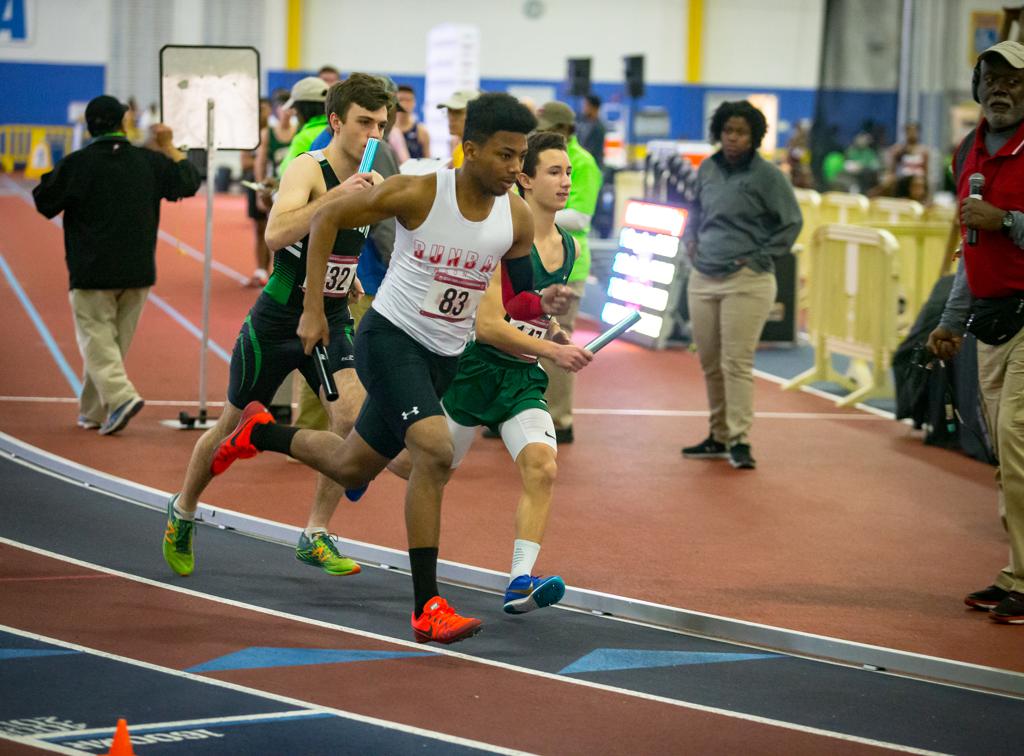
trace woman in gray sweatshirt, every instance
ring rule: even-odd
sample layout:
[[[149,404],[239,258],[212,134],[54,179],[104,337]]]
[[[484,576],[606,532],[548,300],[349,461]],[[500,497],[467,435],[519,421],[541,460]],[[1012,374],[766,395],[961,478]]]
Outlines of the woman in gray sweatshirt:
[[[748,436],[753,420],[753,356],[763,328],[776,297],[774,257],[789,254],[802,226],[802,215],[788,180],[779,169],[756,153],[768,128],[763,113],[746,101],[725,102],[715,110],[710,123],[711,141],[722,145],[698,170],[698,196],[687,221],[684,242],[693,267],[688,281],[688,302],[693,336],[705,377],[710,411],[710,434],[706,440],[681,450],[687,458],[727,458],[736,469],[755,468]]]

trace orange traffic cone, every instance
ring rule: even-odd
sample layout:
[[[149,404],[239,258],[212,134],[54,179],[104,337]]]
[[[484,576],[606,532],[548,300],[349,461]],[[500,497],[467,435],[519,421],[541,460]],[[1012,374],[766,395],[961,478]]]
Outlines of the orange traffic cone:
[[[118,720],[115,733],[110,750],[105,756],[136,756],[132,747],[126,720],[122,718]]]

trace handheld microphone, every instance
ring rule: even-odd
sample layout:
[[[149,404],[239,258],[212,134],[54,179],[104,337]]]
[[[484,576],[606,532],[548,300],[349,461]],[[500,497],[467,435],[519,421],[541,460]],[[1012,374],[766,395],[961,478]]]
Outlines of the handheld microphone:
[[[983,174],[977,172],[970,175],[969,180],[969,197],[980,200],[982,197],[982,192],[985,182],[985,178]],[[970,245],[976,245],[978,238],[978,234],[977,229],[972,228],[968,228],[967,233],[967,243]]]

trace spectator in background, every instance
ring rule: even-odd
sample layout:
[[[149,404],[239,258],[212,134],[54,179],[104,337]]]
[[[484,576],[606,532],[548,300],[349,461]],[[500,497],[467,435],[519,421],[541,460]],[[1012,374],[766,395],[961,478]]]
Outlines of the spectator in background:
[[[603,171],[604,163],[604,147],[606,128],[600,118],[601,98],[594,94],[589,94],[584,100],[582,117],[577,125],[577,134],[580,145],[593,156],[599,168]]]
[[[872,135],[866,131],[860,131],[845,152],[845,172],[850,178],[855,189],[861,193],[866,193],[879,183],[882,161],[874,145]]]
[[[257,194],[257,202],[262,211],[269,212],[272,202],[272,195],[278,185],[279,167],[286,157],[289,151],[290,144],[297,130],[296,125],[293,121],[293,111],[285,106],[290,96],[288,90],[276,90],[272,95],[272,114],[268,117],[266,126],[261,132],[260,146],[257,150],[254,165],[254,175],[256,182],[262,184],[267,190]]]
[[[264,237],[267,219],[267,208],[262,206],[258,199],[259,192],[250,187],[243,187],[247,198],[247,216],[253,220],[255,228],[254,253],[256,267],[247,285],[254,287],[262,287],[267,283],[270,264],[270,251],[266,244]],[[272,112],[272,105],[269,98],[260,98],[259,111],[259,121],[261,141],[256,150],[240,152],[240,165],[243,181],[251,183],[256,182],[255,165],[258,154],[268,130],[268,119]]]
[[[959,152],[963,157],[956,176],[962,234],[966,237],[954,282],[938,327],[928,337],[928,347],[942,360],[951,360],[960,350],[969,315],[981,320],[970,327],[977,338],[978,375],[985,418],[999,464],[997,476],[999,510],[1010,544],[1009,562],[998,575],[993,585],[965,596],[964,602],[972,608],[989,611],[992,619],[1002,623],[1024,625],[1024,423],[1024,329],[1015,313],[1024,294],[1024,150],[1024,44],[1005,40],[985,50],[979,57],[975,71],[975,98],[981,103],[983,117],[977,129],[967,136]],[[976,172],[985,176],[984,199],[970,199],[969,177]],[[985,316],[1001,321],[994,334],[984,332]],[[976,231],[976,241],[971,244],[968,230]]]
[[[397,98],[400,109],[397,114],[396,126],[398,131],[404,138],[410,159],[430,158],[430,136],[426,127],[418,121],[416,113],[416,98],[414,89],[407,85],[399,85],[397,91]]]
[[[930,150],[920,142],[920,127],[917,122],[911,121],[904,126],[905,142],[892,145],[886,153],[886,167],[889,173],[898,179],[904,176],[914,174],[923,176],[927,184],[929,180],[930,158]]]
[[[320,77],[307,77],[299,80],[292,88],[290,97],[284,105],[285,108],[294,110],[298,123],[298,130],[293,137],[286,156],[279,165],[279,171],[282,176],[291,161],[300,154],[307,152],[315,139],[326,128],[328,123],[324,108],[328,87]]]
[[[324,65],[318,71],[317,75],[328,87],[338,82],[341,78],[340,73],[337,68],[329,65]]]
[[[446,109],[449,126],[449,133],[453,137],[452,156],[449,168],[461,168],[464,159],[462,141],[468,103],[478,98],[481,94],[479,90],[472,89],[454,91],[444,102],[438,104],[437,107]]]
[[[567,151],[572,170],[572,184],[565,208],[556,212],[555,223],[570,233],[576,244],[577,256],[567,283],[575,294],[567,312],[556,319],[565,335],[571,338],[590,269],[591,258],[588,237],[603,181],[602,174],[595,158],[581,146],[575,134],[575,114],[570,106],[562,102],[552,101],[543,105],[538,112],[538,130],[559,133],[567,140]],[[557,444],[572,443],[574,439],[573,420],[573,397],[575,374],[557,368],[552,362],[545,360],[541,363],[550,377],[546,397],[554,421]]]
[[[133,147],[125,137],[127,106],[106,94],[90,101],[85,112],[87,126],[94,139],[89,145],[64,157],[33,191],[36,208],[49,219],[64,211],[63,225],[67,264],[70,276],[70,298],[78,343],[84,362],[83,388],[79,400],[78,427],[97,430],[105,436],[122,430],[145,403],[125,372],[124,361],[149,291],[156,278],[155,255],[161,199],[175,200],[194,195],[201,182],[197,171],[173,145],[171,129],[159,124],[153,126],[150,148]]]
[[[789,254],[802,226],[802,217],[792,189],[782,172],[757,153],[767,129],[765,116],[747,101],[722,103],[711,116],[710,139],[722,146],[698,168],[698,195],[685,227],[684,242],[693,267],[688,281],[688,301],[692,330],[706,383],[710,414],[710,434],[703,442],[681,449],[687,458],[727,458],[736,469],[755,469],[748,435],[753,421],[753,356],[762,331],[775,300],[777,288],[773,258]]]
[[[897,180],[895,188],[893,192],[894,197],[914,200],[927,207],[931,202],[929,189],[924,177],[916,174],[905,176]]]

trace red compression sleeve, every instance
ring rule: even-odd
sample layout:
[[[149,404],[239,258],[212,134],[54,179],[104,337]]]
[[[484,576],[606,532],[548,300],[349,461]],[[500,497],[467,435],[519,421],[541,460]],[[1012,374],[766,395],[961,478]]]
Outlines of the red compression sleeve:
[[[540,296],[532,290],[532,263],[529,256],[503,261],[501,267],[503,304],[507,313],[516,320],[527,321],[535,319],[544,315]]]

